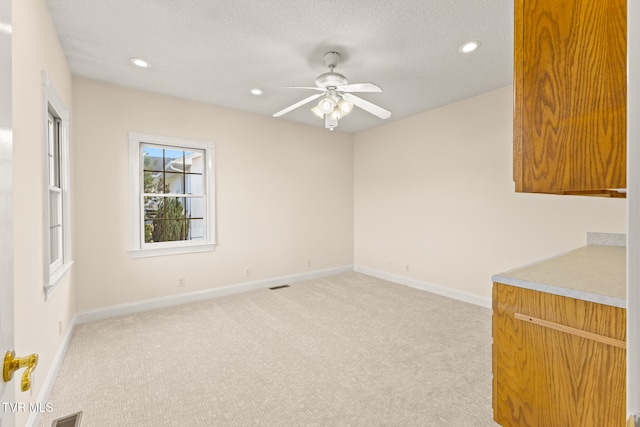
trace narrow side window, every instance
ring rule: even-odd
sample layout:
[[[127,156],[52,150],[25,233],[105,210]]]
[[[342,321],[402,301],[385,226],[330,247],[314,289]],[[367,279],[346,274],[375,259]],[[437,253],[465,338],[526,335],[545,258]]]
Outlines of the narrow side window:
[[[43,72],[44,112],[45,121],[44,132],[44,152],[45,156],[44,173],[44,243],[44,280],[45,296],[49,295],[60,280],[69,270],[72,264],[70,217],[70,172],[69,149],[69,115],[67,109],[61,101],[47,75]]]

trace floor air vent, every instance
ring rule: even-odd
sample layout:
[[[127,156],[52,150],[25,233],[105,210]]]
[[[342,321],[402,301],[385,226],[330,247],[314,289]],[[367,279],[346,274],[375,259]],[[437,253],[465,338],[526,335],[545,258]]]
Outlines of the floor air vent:
[[[51,427],[79,427],[82,414],[82,410],[80,412],[54,420],[52,423]]]
[[[282,286],[277,286],[269,288],[268,289],[272,290],[276,290],[291,287],[288,285],[280,285]]]

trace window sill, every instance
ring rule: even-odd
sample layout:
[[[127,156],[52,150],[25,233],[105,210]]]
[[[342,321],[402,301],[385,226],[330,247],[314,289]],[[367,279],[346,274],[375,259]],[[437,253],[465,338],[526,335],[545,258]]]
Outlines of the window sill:
[[[165,248],[145,249],[140,249],[130,250],[130,256],[133,258],[140,258],[160,256],[185,254],[203,252],[212,252],[215,248],[215,244],[205,244],[203,245],[186,246]]]
[[[74,261],[71,261],[65,264],[64,264],[51,275],[49,279],[49,283],[44,285],[45,300],[48,300],[55,290],[56,290],[59,283],[66,275],[70,271],[72,264],[73,266]]]

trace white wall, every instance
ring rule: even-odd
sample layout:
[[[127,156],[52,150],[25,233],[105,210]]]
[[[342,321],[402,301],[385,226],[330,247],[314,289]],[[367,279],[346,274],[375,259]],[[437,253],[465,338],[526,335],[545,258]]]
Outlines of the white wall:
[[[559,196],[515,193],[512,177],[512,86],[356,134],[354,138],[355,169],[354,174],[355,262],[358,266],[488,298],[491,294],[491,275],[558,254],[585,245],[587,231],[626,233],[625,200],[577,196]]]
[[[43,0],[13,0],[12,5],[13,51],[12,65],[13,69],[14,189],[14,257],[15,350],[20,357],[37,351],[40,358],[35,374],[33,394],[19,392],[19,381],[15,381],[17,401],[28,402],[36,400],[62,339],[58,331],[58,321],[62,322],[63,333],[69,328],[74,311],[74,268],[62,281],[49,299],[45,301],[43,290],[43,211],[44,183],[43,172],[45,151],[43,129],[45,122],[41,71],[46,71],[62,101],[72,114],[71,77],[70,70]],[[16,425],[23,425],[30,413],[18,413]]]
[[[80,311],[251,281],[353,264],[353,146],[350,134],[297,124],[286,121],[129,89],[79,78],[73,78],[74,123],[74,167],[76,206],[74,218],[76,226],[77,303]],[[130,258],[130,230],[128,131],[213,141],[216,145],[217,248],[214,252],[136,259]],[[176,286],[181,275],[187,280],[184,289]],[[252,268],[252,276],[244,277],[244,267]],[[306,268],[305,259],[311,259],[311,265]]]

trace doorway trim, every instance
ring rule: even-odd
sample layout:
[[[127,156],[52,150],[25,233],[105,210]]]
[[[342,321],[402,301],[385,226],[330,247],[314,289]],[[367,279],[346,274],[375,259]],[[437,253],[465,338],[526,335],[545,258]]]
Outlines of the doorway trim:
[[[0,99],[0,350],[3,357],[5,352],[14,348],[14,323],[13,300],[14,282],[13,261],[14,257],[13,248],[13,212],[14,208],[13,199],[13,144],[12,107],[12,39],[11,0],[0,0],[0,91],[3,95]],[[0,401],[6,403],[15,403],[15,382],[0,382]],[[15,423],[15,413],[10,410],[5,410],[5,404],[0,410],[0,427],[13,427]]]

